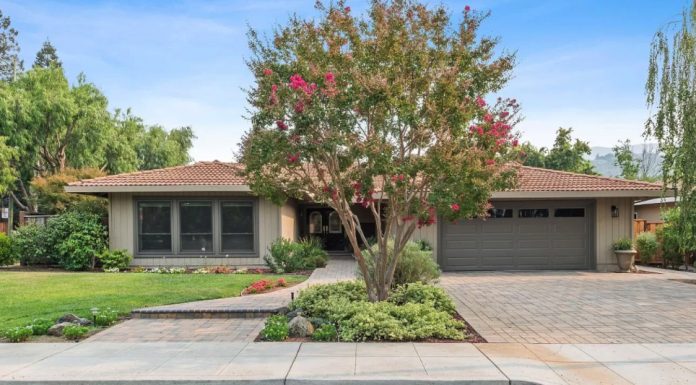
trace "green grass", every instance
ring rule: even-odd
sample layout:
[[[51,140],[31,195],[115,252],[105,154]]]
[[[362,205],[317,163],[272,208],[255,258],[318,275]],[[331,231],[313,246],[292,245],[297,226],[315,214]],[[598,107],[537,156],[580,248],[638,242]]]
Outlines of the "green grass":
[[[303,281],[307,277],[296,275],[218,274],[195,275],[191,274],[167,274],[133,273],[110,274],[102,273],[36,272],[0,272],[0,330],[16,326],[26,325],[36,318],[56,319],[66,313],[74,313],[78,315],[91,318],[90,309],[94,307],[103,308],[109,307],[123,314],[127,314],[133,309],[143,307],[219,298],[238,296],[243,289],[254,281],[265,278],[277,279],[283,276],[289,284]]]

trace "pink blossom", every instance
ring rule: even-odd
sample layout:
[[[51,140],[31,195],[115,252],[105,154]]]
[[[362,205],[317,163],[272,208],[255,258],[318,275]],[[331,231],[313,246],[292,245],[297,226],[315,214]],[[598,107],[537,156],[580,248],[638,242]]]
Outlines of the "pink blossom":
[[[288,128],[287,124],[281,120],[277,120],[276,122],[277,128],[281,131],[286,131]]]
[[[303,102],[302,101],[298,101],[295,106],[294,109],[295,112],[298,113],[302,113],[304,110],[305,106]]]
[[[456,203],[452,203],[450,206],[450,209],[454,212],[458,212],[460,209],[460,205]]]
[[[469,12],[471,9],[472,8],[468,5],[466,5],[464,9],[466,11],[464,12]]]
[[[325,81],[328,83],[334,83],[335,81],[335,75],[331,72],[327,72],[325,75]]]
[[[512,146],[515,147],[516,147],[520,144],[519,143],[518,139],[514,139],[512,142]]]
[[[263,71],[263,73],[265,76],[269,76],[272,75],[273,71],[269,68],[265,68]]]
[[[290,81],[289,85],[291,88],[296,90],[302,88],[306,87],[307,85],[306,81],[302,78],[302,76],[298,74],[295,74],[290,77]]]
[[[486,101],[480,96],[476,98],[476,102],[479,107],[482,108],[485,106],[486,106]]]
[[[493,116],[491,114],[487,113],[484,117],[484,121],[490,123],[493,121]]]
[[[346,13],[350,13],[351,9],[351,8],[352,7],[348,6],[344,8],[344,12]]]
[[[490,166],[490,165],[494,165],[495,163],[495,161],[491,159],[487,159],[489,160],[486,160],[486,164]]]
[[[288,154],[287,159],[289,163],[296,163],[299,159],[300,155],[299,151],[298,153],[292,154]]]
[[[505,111],[504,111],[500,113],[500,117],[502,118],[506,118],[509,114],[509,112]]]

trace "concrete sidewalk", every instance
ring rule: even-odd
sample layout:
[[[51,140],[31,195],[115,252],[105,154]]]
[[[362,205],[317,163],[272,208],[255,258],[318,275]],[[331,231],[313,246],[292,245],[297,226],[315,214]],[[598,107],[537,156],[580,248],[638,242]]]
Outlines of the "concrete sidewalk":
[[[683,384],[696,384],[696,344],[568,344],[562,345],[501,343],[477,344],[455,343],[279,343],[196,342],[190,343],[110,343],[97,342],[72,344],[0,344],[0,383],[29,384],[163,384],[167,383],[186,384],[457,384],[634,384],[638,385]]]

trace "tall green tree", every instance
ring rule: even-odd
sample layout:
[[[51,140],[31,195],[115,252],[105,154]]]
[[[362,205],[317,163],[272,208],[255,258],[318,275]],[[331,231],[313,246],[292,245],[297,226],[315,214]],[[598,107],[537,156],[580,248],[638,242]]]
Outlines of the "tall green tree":
[[[674,226],[678,236],[680,250],[685,254],[696,250],[696,207],[696,13],[696,2],[692,2],[691,8],[683,12],[681,23],[669,26],[657,32],[651,45],[648,76],[646,84],[647,104],[652,110],[651,118],[646,122],[644,136],[657,138],[659,148],[664,157],[662,171],[665,189],[673,190],[678,199],[679,209]]]
[[[630,140],[626,139],[625,141],[621,141],[616,145],[612,149],[615,159],[615,164],[621,168],[621,178],[630,179],[634,180],[638,178],[638,174],[640,169],[640,161],[635,159],[634,156]]]
[[[560,128],[557,131],[554,145],[549,149],[544,147],[538,148],[527,142],[523,144],[522,149],[525,154],[523,164],[529,166],[594,175],[597,174],[591,163],[586,157],[591,154],[591,149],[588,142],[572,138],[573,128]]]
[[[11,20],[9,16],[4,16],[0,9],[0,79],[7,81],[14,79],[14,77],[23,71],[23,62],[19,57],[20,47],[18,41],[17,42],[18,31],[11,26]]]
[[[62,63],[57,55],[57,51],[53,45],[52,45],[48,39],[43,44],[39,51],[37,52],[35,60],[32,67],[48,68],[52,66],[58,67],[62,67]]]
[[[252,191],[279,203],[290,197],[321,202],[334,209],[338,214],[373,301],[386,300],[402,250],[417,228],[435,223],[437,213],[446,221],[485,215],[492,192],[512,186],[515,170],[506,166],[516,158],[517,135],[513,132],[519,106],[515,99],[487,103],[485,97],[501,89],[510,76],[515,56],[499,52],[494,38],[480,37],[477,32],[487,14],[465,9],[462,20],[455,24],[444,6],[429,6],[410,0],[385,1],[374,0],[365,16],[354,15],[342,1],[317,6],[320,16],[308,20],[292,17],[286,25],[279,26],[271,39],[262,39],[254,30],[248,31],[252,56],[248,63],[256,82],[249,92],[252,128],[243,138],[240,157]],[[366,208],[375,221],[376,247],[361,250],[361,244],[368,244],[357,213]]]
[[[195,136],[191,127],[181,127],[167,131],[161,126],[156,125],[147,128],[136,146],[139,162],[139,169],[144,170],[168,167],[189,163],[191,159],[188,151],[192,146]]]

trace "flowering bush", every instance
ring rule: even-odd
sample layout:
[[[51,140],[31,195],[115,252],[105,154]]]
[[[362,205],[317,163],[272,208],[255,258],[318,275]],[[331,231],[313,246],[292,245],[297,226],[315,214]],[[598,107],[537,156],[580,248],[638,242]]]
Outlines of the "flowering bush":
[[[264,279],[256,281],[243,290],[242,293],[244,295],[251,294],[255,294],[262,293],[277,287],[286,287],[287,283],[285,279],[279,278],[277,281]]]
[[[309,197],[334,209],[338,214],[367,285],[370,300],[386,300],[392,285],[394,266],[398,261],[404,245],[418,227],[433,225],[438,216],[450,220],[485,215],[492,192],[512,187],[516,169],[508,166],[519,156],[517,133],[513,129],[518,120],[519,104],[515,99],[494,98],[487,95],[502,88],[510,76],[514,61],[513,55],[497,55],[496,39],[479,38],[476,33],[487,14],[468,9],[455,26],[446,8],[421,4],[415,1],[373,2],[365,17],[355,15],[340,1],[317,5],[320,16],[307,20],[293,18],[284,26],[279,26],[271,39],[263,39],[253,30],[249,32],[252,55],[248,63],[257,83],[248,90],[253,126],[241,141],[241,160],[245,165],[244,173],[254,193],[280,203],[290,198]],[[355,211],[355,203],[368,207],[377,229],[377,250],[365,249],[376,268],[370,270],[360,246],[366,238]],[[386,237],[394,238],[391,250],[386,249]]]

